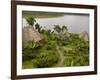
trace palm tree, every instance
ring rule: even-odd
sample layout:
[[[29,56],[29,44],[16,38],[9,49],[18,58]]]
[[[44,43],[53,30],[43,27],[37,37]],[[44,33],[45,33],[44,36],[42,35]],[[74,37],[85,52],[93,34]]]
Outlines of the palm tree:
[[[61,31],[61,29],[59,25],[53,25],[55,26],[54,29],[57,33],[60,33]]]
[[[35,25],[35,29],[39,30],[37,31],[40,32],[42,27],[40,27],[40,26],[37,22]]]
[[[62,28],[62,32],[66,31],[67,33],[68,29],[67,26],[63,25]]]
[[[59,25],[53,25],[55,26],[54,29],[57,33],[56,36],[57,43],[59,43],[59,42],[61,38],[61,29]]]
[[[29,26],[33,27],[33,26],[36,21],[34,17],[27,17],[26,19],[29,25]]]

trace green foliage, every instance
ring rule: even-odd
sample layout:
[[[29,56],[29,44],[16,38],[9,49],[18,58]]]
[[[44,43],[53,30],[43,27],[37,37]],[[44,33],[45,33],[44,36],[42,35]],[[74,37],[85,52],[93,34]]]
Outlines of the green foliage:
[[[37,32],[40,32],[42,27],[40,27],[40,26],[37,22],[35,25],[35,29],[39,31]]]
[[[67,66],[84,66],[89,65],[89,58],[86,56],[68,56],[65,58],[64,65]]]
[[[43,35],[43,36],[45,40],[45,44],[43,46],[39,46],[38,44],[33,41],[29,41],[23,48],[23,68],[41,68],[50,67],[54,67],[56,65],[57,67],[60,59],[61,61],[60,57],[57,52],[58,52],[56,48],[58,45],[61,52],[62,55],[63,53],[64,61],[62,65],[63,66],[84,66],[89,65],[89,41],[85,41],[84,39],[80,37],[80,34],[72,33],[68,32],[68,30],[67,26],[63,25],[62,27],[58,25],[55,25],[54,30],[54,31],[44,29],[43,30],[37,22],[35,25],[35,29],[39,31],[38,32],[42,35]],[[34,25],[35,19],[31,17],[27,19],[29,24],[32,25]],[[29,61],[29,65],[28,63]]]
[[[40,68],[50,67],[54,65],[54,64],[58,62],[58,58],[54,55],[56,54],[54,53],[48,52],[50,53],[40,53],[40,55],[36,55],[38,56],[33,60],[33,65],[34,63],[35,67]]]
[[[63,32],[66,31],[64,32],[68,31],[68,30],[67,26],[63,25],[62,28],[62,32]]]
[[[75,34],[71,33],[69,38],[71,38],[66,41],[63,41],[62,43],[62,47],[60,48],[63,53],[65,57],[64,65],[69,66],[73,66],[71,65],[76,66],[82,66],[89,65],[89,53],[88,55],[89,51],[89,42],[84,40],[85,39],[80,38],[78,34]]]
[[[61,33],[61,29],[59,25],[53,25],[55,26],[54,29],[55,31],[59,33],[60,31]]]
[[[27,42],[27,43],[24,48],[31,48],[32,49],[36,47],[36,43],[33,42],[35,41],[31,41]]]
[[[38,44],[34,43],[34,41],[31,41],[27,42],[27,43],[23,48],[22,55],[23,53],[23,61],[26,61],[32,59],[36,56],[35,50],[38,48]]]
[[[23,57],[22,56],[23,61],[32,59],[34,57],[31,56],[32,52],[32,49],[30,48],[23,48],[22,54],[24,55],[22,55]]]
[[[34,67],[32,61],[33,60],[28,60],[26,61],[25,61],[21,64],[23,65],[22,68],[24,69],[28,69],[26,68],[30,69]]]
[[[33,26],[36,21],[34,17],[27,17],[26,19],[29,25],[32,26]]]

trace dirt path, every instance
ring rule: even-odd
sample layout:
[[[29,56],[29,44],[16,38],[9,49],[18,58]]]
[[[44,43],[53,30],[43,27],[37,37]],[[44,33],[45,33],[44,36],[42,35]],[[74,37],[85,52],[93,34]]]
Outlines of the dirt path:
[[[62,52],[60,50],[58,45],[56,45],[56,47],[58,54],[60,58],[60,63],[59,61],[58,66],[63,66],[64,60],[64,56]]]
[[[62,52],[61,51],[59,46],[57,45],[56,44],[57,55],[58,55],[60,60],[58,64],[56,66],[60,67],[64,67],[64,60],[65,58]],[[75,56],[80,57],[80,58],[84,56],[84,57],[87,56],[86,57],[90,55],[65,55],[68,57],[72,57]],[[72,63],[73,63],[73,62],[72,61]]]

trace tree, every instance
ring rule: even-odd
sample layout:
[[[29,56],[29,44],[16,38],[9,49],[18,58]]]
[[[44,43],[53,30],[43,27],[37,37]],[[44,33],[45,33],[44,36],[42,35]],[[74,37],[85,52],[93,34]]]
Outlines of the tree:
[[[68,29],[67,26],[63,25],[62,28],[62,32],[66,31],[67,33]]]
[[[37,22],[35,25],[35,29],[39,30],[38,31],[39,33],[42,27],[40,27],[40,26]]]
[[[62,37],[61,33],[62,29],[59,25],[55,25],[54,30],[57,32],[56,37],[57,43],[58,45],[60,40],[61,42],[61,35]]]
[[[55,26],[54,29],[57,33],[60,33],[61,31],[61,29],[59,25],[53,25]]]
[[[32,27],[36,21],[34,17],[27,17],[26,19],[29,25]]]

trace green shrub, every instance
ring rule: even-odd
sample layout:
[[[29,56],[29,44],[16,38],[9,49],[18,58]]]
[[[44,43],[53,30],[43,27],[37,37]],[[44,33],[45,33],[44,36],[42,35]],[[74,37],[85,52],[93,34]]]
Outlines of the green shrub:
[[[41,54],[37,56],[33,61],[33,65],[35,65],[35,67],[40,68],[51,67],[58,62],[58,59],[56,55],[54,54],[56,53],[51,52],[53,53],[49,52],[51,53],[39,53]]]

